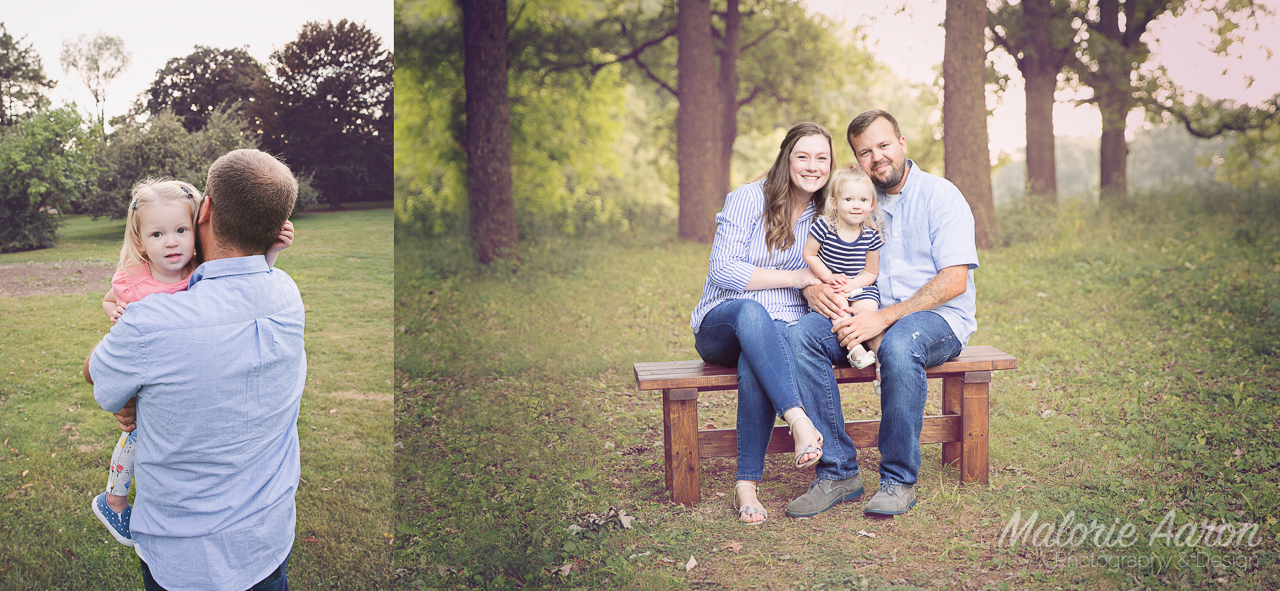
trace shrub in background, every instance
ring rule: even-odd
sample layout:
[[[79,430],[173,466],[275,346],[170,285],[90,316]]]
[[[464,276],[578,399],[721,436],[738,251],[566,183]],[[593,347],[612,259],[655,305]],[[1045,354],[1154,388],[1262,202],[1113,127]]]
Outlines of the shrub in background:
[[[62,108],[30,114],[0,133],[0,174],[0,252],[13,252],[53,247],[61,214],[49,210],[66,211],[74,199],[82,195],[94,171],[92,161],[93,141],[82,125],[83,121],[73,104]]]

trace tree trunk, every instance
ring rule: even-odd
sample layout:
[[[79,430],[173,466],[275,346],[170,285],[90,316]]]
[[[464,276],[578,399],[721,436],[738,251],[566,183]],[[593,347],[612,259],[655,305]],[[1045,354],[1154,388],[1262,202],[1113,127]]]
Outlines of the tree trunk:
[[[1100,145],[1100,202],[1109,202],[1127,196],[1127,156],[1128,152],[1125,134],[1127,114],[1133,104],[1130,76],[1134,68],[1124,39],[1131,34],[1138,33],[1145,24],[1126,20],[1127,32],[1121,33],[1119,18],[1122,7],[1119,0],[1099,0],[1099,19],[1095,29],[1106,38],[1100,42],[1095,58],[1098,63],[1098,69],[1093,86],[1096,102],[1102,117],[1102,135]]]
[[[1099,107],[1102,111],[1103,127],[1100,145],[1100,202],[1111,202],[1127,197],[1127,160],[1128,150],[1125,135],[1125,119],[1129,108],[1122,102],[1118,105],[1099,101]]]
[[[679,103],[676,121],[677,131],[677,160],[679,176],[679,199],[678,236],[682,239],[709,244],[714,237],[717,207],[724,196],[717,185],[721,148],[718,142],[718,111],[716,99],[716,73],[711,33],[710,0],[679,0],[677,16]]]
[[[738,128],[737,121],[738,103],[737,96],[738,84],[737,61],[739,54],[739,41],[741,25],[741,17],[738,0],[728,0],[725,23],[724,38],[724,47],[720,54],[720,74],[718,86],[720,109],[720,127],[719,131],[720,163],[718,168],[717,195],[724,196],[731,190],[731,164],[733,153],[733,147]]]
[[[1026,132],[1026,158],[1029,192],[1039,197],[1049,204],[1057,204],[1057,189],[1055,155],[1055,136],[1053,120],[1054,93],[1057,81],[1057,70],[1050,71],[1040,68],[1029,68],[1022,71],[1025,80],[1026,110],[1025,116]]]
[[[1056,13],[1051,0],[1023,0],[1023,20],[1029,34],[1026,38],[1029,46],[1019,65],[1025,81],[1027,182],[1029,192],[1051,205],[1057,203],[1057,193],[1054,126],[1053,121],[1054,92],[1056,88],[1058,72],[1062,69],[1067,53],[1054,46],[1053,27],[1055,20],[1064,16]]]
[[[462,9],[466,108],[465,147],[467,158],[468,191],[470,210],[470,230],[476,261],[486,265],[497,259],[517,257],[518,238],[512,188],[510,122],[508,91],[507,29],[506,0],[469,0],[458,3]]]
[[[996,224],[990,172],[990,158],[985,99],[985,32],[987,9],[983,0],[948,0],[946,6],[943,72],[944,86],[943,117],[945,175],[959,188],[971,207],[975,220],[975,242],[980,249],[989,248],[996,233]]]

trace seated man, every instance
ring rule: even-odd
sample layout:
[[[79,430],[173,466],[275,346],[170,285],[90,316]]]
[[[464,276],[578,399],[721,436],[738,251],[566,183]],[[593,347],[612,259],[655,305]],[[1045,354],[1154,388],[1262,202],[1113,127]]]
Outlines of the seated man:
[[[978,265],[972,213],[962,194],[951,182],[920,170],[905,156],[906,142],[895,119],[882,109],[861,113],[848,126],[848,139],[859,164],[875,183],[888,227],[880,253],[880,274],[876,284],[881,295],[881,308],[876,311],[852,309],[825,284],[811,286],[803,292],[813,311],[788,328],[787,338],[795,358],[798,386],[806,410],[825,440],[816,480],[807,492],[787,505],[786,514],[797,518],[825,512],[839,502],[855,500],[864,492],[853,443],[845,431],[838,387],[831,368],[835,363],[846,364],[846,347],[870,339],[880,363],[882,416],[879,429],[880,489],[863,510],[868,514],[899,515],[913,507],[921,457],[919,440],[927,391],[926,368],[958,356],[976,328],[973,271]]]

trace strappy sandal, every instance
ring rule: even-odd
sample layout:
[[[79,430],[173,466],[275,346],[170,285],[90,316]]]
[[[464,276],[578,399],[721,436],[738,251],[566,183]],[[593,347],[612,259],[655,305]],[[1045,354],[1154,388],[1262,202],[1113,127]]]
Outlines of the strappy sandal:
[[[806,445],[804,449],[795,453],[795,468],[802,469],[815,465],[821,458],[823,454],[822,446],[824,442],[822,434],[818,433],[817,448],[813,445]],[[801,463],[800,458],[809,453],[815,453],[818,455],[807,462]],[[795,421],[788,423],[790,432],[794,438],[794,424],[800,420],[798,417]],[[816,432],[816,427],[807,416],[803,416],[804,420],[808,421]]]
[[[758,485],[746,481],[735,484],[731,506],[737,512],[739,522],[744,524],[753,526],[763,524],[768,518],[768,512],[762,506],[758,508],[750,506],[744,504],[741,508],[738,505],[738,489],[744,486],[749,486],[754,488],[758,494],[759,489]],[[758,513],[763,514],[765,518],[759,521],[746,521],[743,517],[749,517]]]

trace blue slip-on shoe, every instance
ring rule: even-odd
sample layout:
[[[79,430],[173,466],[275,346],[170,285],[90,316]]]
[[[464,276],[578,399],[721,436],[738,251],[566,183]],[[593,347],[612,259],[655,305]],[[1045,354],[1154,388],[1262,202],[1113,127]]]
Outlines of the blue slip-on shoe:
[[[105,491],[94,498],[92,506],[93,512],[118,542],[129,547],[133,547],[135,542],[131,539],[130,526],[131,506],[126,507],[123,512],[119,513],[112,509],[107,502],[107,495]]]

